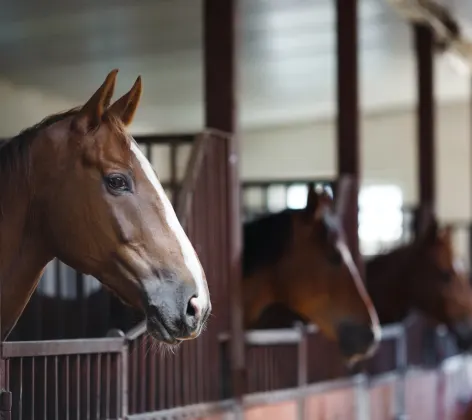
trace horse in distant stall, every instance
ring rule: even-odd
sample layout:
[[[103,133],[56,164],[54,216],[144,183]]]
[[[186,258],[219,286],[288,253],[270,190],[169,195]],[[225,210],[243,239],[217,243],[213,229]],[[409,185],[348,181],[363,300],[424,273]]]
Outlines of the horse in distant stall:
[[[427,226],[411,243],[399,247],[389,252],[374,257],[366,262],[366,274],[367,288],[376,308],[382,325],[403,321],[413,309],[417,309],[427,317],[436,323],[446,325],[455,338],[460,350],[469,350],[472,345],[472,287],[464,270],[460,269],[454,253],[451,228],[447,227],[440,228],[435,220],[431,218],[426,222]]]
[[[365,264],[366,288],[378,314],[381,326],[404,321],[412,311],[417,310],[434,323],[446,325],[453,335],[460,350],[470,350],[472,343],[472,288],[465,271],[461,269],[454,254],[451,229],[447,227],[440,228],[435,220],[431,218],[425,221],[425,227],[412,242],[367,260]],[[300,311],[279,303],[267,308],[261,317],[261,325],[265,328],[284,328],[292,326],[296,321],[307,323],[307,319]],[[308,291],[311,286],[307,281],[305,286]]]
[[[137,79],[131,90],[110,106],[117,74],[115,69],[84,106],[48,118],[0,145],[0,174],[3,180],[0,198],[0,233],[1,338],[5,339],[19,318],[30,298],[46,265],[56,257],[78,271],[92,275],[130,306],[145,314],[149,333],[155,339],[172,345],[199,336],[211,311],[211,304],[204,272],[193,248],[179,223],[172,207],[152,167],[126,128],[132,121],[142,93],[141,77]]]
[[[350,362],[360,360],[372,354],[380,338],[380,330],[377,315],[346,244],[343,231],[331,197],[326,191],[317,192],[310,186],[308,194],[306,209],[298,210],[288,209],[244,224],[243,272],[242,289],[243,294],[244,322],[246,328],[260,328],[264,310],[272,305],[282,305],[290,310],[303,316],[304,320],[317,324],[323,334],[332,340],[337,341],[342,354]]]

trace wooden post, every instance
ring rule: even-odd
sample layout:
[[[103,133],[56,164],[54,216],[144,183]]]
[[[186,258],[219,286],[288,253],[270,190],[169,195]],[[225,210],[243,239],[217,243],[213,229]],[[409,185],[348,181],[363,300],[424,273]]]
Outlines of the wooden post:
[[[352,190],[349,198],[350,202],[346,207],[344,224],[350,249],[354,259],[357,263],[360,271],[362,270],[359,252],[358,229],[358,198],[360,175],[360,153],[359,130],[358,122],[359,118],[358,77],[358,47],[357,0],[336,0],[336,13],[337,19],[336,23],[337,35],[337,154],[338,176],[349,175],[352,179]]]
[[[224,156],[220,156],[227,168],[228,184],[227,204],[228,214],[227,224],[228,228],[228,253],[230,268],[229,274],[230,294],[228,303],[231,311],[231,341],[232,389],[234,397],[239,401],[245,390],[245,365],[244,356],[245,352],[241,290],[241,276],[242,230],[240,207],[240,184],[238,168],[239,164],[239,148],[236,123],[236,9],[237,0],[204,0],[204,66],[205,124],[207,128],[213,128],[234,134],[225,151]]]
[[[421,218],[435,215],[436,196],[435,187],[435,114],[434,89],[433,35],[431,29],[424,25],[414,25],[413,30],[415,45],[417,69],[417,146],[418,172],[419,214]],[[416,226],[417,230],[424,225],[423,220],[418,220]]]

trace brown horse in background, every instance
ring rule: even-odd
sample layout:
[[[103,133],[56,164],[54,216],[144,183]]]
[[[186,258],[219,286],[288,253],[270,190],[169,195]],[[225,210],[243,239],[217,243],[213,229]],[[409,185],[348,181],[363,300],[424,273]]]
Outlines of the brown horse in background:
[[[458,266],[454,253],[451,228],[439,228],[435,220],[430,219],[425,229],[411,243],[404,245],[366,261],[366,287],[378,314],[381,325],[402,322],[414,310],[418,310],[429,319],[438,324],[445,324],[452,333],[460,350],[469,350],[472,345],[472,288],[465,272]],[[307,322],[300,312],[282,305],[274,305],[263,314],[262,326],[266,328],[280,328],[292,326],[295,321]]]
[[[110,106],[117,73],[116,69],[108,75],[105,81],[85,105],[61,114],[51,116],[3,144],[0,149],[0,172],[3,182],[0,197],[0,233],[1,338],[5,338],[14,326],[29,300],[47,263],[56,257],[75,269],[94,276],[123,300],[146,315],[148,330],[155,339],[172,344],[198,336],[211,310],[209,295],[204,273],[194,250],[180,225],[169,201],[153,169],[133,138],[125,130],[132,121],[142,93],[141,78],[137,79],[131,90]]]
[[[417,309],[429,318],[437,323],[445,324],[453,334],[460,349],[464,350],[470,348],[472,344],[472,288],[465,272],[458,267],[453,248],[451,228],[439,228],[435,220],[430,220],[426,229],[411,243],[397,248],[391,251],[373,258],[366,263],[366,271],[367,289],[377,310],[381,324],[395,323],[404,320],[412,309]]]
[[[316,193],[313,188],[309,189],[306,209],[300,210],[287,210],[244,224],[243,289],[245,324],[246,328],[258,327],[258,322],[264,309],[274,304],[282,305],[303,316],[305,320],[317,324],[322,332],[329,338],[338,342],[342,353],[350,361],[359,360],[373,353],[380,338],[380,330],[377,315],[369,297],[365,291],[363,283],[346,244],[339,220],[334,210],[332,197],[326,192]]]

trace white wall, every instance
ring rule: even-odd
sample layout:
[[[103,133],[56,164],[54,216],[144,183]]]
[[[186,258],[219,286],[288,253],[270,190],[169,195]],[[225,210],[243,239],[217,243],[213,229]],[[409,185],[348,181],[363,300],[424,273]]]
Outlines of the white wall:
[[[241,170],[243,179],[264,179],[300,177],[331,177],[336,175],[335,139],[336,131],[334,121],[322,121],[308,124],[261,129],[242,132],[242,147]],[[416,120],[413,110],[400,110],[382,114],[364,116],[361,121],[362,165],[362,178],[364,183],[392,183],[402,187],[406,204],[413,204],[417,202],[416,168]],[[468,106],[463,104],[439,106],[437,114],[437,179],[438,211],[441,218],[449,220],[469,218],[470,213],[471,200],[470,165],[470,140],[469,127],[472,122]]]

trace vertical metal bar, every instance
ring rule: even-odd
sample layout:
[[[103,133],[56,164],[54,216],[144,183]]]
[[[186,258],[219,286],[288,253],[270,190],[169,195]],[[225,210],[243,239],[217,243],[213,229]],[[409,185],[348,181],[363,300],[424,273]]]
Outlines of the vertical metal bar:
[[[147,338],[146,334],[138,339],[140,343],[139,346],[139,371],[140,383],[136,385],[140,398],[138,402],[140,412],[146,412],[146,381],[149,374],[148,370],[146,368],[146,356]]]
[[[32,411],[31,409],[32,415],[32,420],[34,420],[35,414],[35,380],[36,382],[35,373],[35,357],[32,357],[32,365],[31,369],[32,383]]]
[[[137,396],[138,388],[138,370],[139,372],[138,363],[138,346],[139,340],[135,340],[132,344],[130,353],[132,358],[131,374],[132,374],[131,382],[131,386],[132,392],[130,406],[130,413],[132,414],[136,413],[138,408],[137,404],[138,394]]]
[[[359,118],[358,69],[358,0],[336,0],[337,57],[337,155],[338,175],[352,175],[353,181],[350,202],[346,209],[344,224],[350,250],[360,270],[363,271],[362,263],[359,252],[358,227],[358,202],[357,202],[359,183],[360,153],[360,144],[358,123]]]
[[[163,410],[166,406],[166,371],[165,366],[166,364],[162,357],[159,361],[158,365],[159,377],[159,409]],[[189,345],[191,343],[184,343]]]
[[[81,370],[80,363],[81,363],[80,359],[80,355],[76,355],[76,384],[77,390],[76,388],[77,395],[76,393],[77,401],[77,420],[81,420],[81,402],[80,389],[81,383],[80,378]]]
[[[110,414],[111,388],[111,357],[110,353],[106,353],[106,372],[105,376],[106,380],[105,379],[106,385],[106,419],[110,418]],[[144,371],[142,374],[145,375]]]
[[[20,392],[19,399],[19,419],[22,420],[23,418],[23,357],[20,357],[19,362],[19,377],[20,385],[19,394]]]
[[[96,354],[93,360],[92,371],[92,384],[93,394],[92,403],[93,401],[92,418],[95,420],[97,420],[101,418],[100,414],[101,402],[101,354]]]
[[[55,406],[54,407],[56,420],[60,420],[59,413],[59,385],[58,364],[58,355],[54,356],[54,393],[55,391],[54,402]]]
[[[395,361],[398,378],[396,382],[396,406],[395,413],[396,411],[395,420],[407,420],[406,409],[406,374],[408,363],[406,330],[403,324],[402,325],[401,334],[397,338],[395,344]]]
[[[69,355],[65,356],[65,362],[66,370],[65,374],[66,382],[66,388],[65,392],[66,398],[66,420],[69,420],[69,412],[70,400],[69,396],[70,382],[69,378],[70,376],[69,374],[70,370],[69,368],[70,364],[70,360]]]
[[[148,390],[149,394],[148,398],[149,404],[149,411],[157,411],[157,394],[156,381],[158,374],[156,367],[156,356],[155,352],[151,351],[150,354],[149,369],[150,375],[149,388]],[[185,353],[184,347],[181,352]]]
[[[87,420],[90,420],[91,412],[91,387],[90,389],[91,383],[91,361],[90,359],[91,355],[87,353],[86,358],[86,381],[85,385],[86,399],[86,415]]]
[[[64,324],[65,320],[64,307],[63,284],[62,269],[63,265],[64,264],[57,259],[54,260],[55,268],[55,276],[56,290],[54,294],[57,312],[56,317],[56,329],[55,333],[57,338],[64,338]]]
[[[121,402],[122,409],[121,410],[121,415],[123,419],[127,418],[128,414],[128,395],[129,361],[129,349],[127,343],[123,348],[121,355],[122,376],[121,377],[121,387],[122,391]]]
[[[435,182],[435,113],[434,90],[433,32],[427,25],[414,25],[413,28],[416,52],[418,97],[417,98],[417,143],[418,165],[418,186],[420,206],[428,208],[434,215],[436,201]]]
[[[45,419],[48,418],[47,413],[47,404],[48,400],[47,389],[47,381],[48,377],[47,368],[47,357],[45,357],[43,358],[44,362],[43,364],[44,370],[44,375],[43,382],[44,390],[43,388],[44,395],[43,393],[44,403],[44,417]]]

